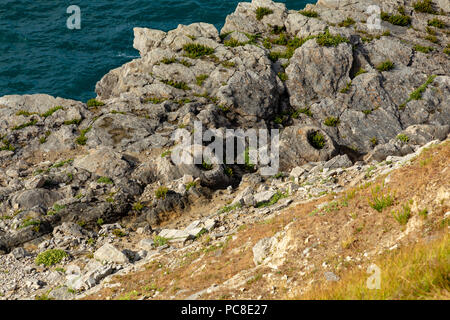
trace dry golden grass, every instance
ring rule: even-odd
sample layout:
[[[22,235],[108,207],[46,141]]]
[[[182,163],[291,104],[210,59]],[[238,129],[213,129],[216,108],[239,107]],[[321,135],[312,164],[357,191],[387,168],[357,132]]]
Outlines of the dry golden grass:
[[[393,299],[397,300],[418,299],[450,299],[450,241],[448,233],[431,242],[403,248],[395,252],[387,254],[374,262],[381,270],[380,289],[369,289],[367,283],[369,275],[365,270],[353,269],[337,283],[325,284],[318,284],[307,293],[297,298],[309,300],[378,300]]]

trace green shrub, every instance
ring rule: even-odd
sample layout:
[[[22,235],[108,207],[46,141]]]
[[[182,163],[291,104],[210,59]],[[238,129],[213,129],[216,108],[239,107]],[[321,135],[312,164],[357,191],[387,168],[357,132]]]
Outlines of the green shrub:
[[[296,110],[296,111],[292,113],[291,117],[297,120],[300,114],[304,114],[312,118],[313,116],[312,111],[311,113],[310,108],[306,107],[305,108],[301,108]]]
[[[198,86],[202,86],[205,80],[208,79],[209,76],[205,74],[201,74],[203,75],[200,75],[196,77],[196,81]]]
[[[197,185],[195,181],[191,181],[193,182],[188,182],[190,183],[186,184],[186,191],[188,191],[192,188],[197,186],[195,185]]]
[[[165,199],[168,192],[168,188],[163,186],[159,187],[155,192],[155,195],[157,199]]]
[[[433,43],[439,43],[439,41],[437,37],[432,35],[429,35],[424,38],[425,39]]]
[[[50,109],[46,112],[42,114],[40,115],[45,118],[50,116],[57,111],[63,109],[63,107],[61,106],[57,106],[55,107],[54,107]]]
[[[288,80],[288,77],[286,73],[284,72],[280,72],[279,71],[278,76],[280,79],[281,80],[284,82]]]
[[[288,197],[288,195],[287,193],[283,193],[279,191],[271,198],[272,199],[268,202],[264,202],[256,204],[257,209],[258,208],[262,208],[271,206],[275,204],[280,200],[284,198]]]
[[[87,106],[90,108],[102,106],[106,105],[104,103],[95,99],[91,99],[87,101]]]
[[[91,127],[89,127],[80,131],[80,136],[76,139],[76,143],[80,145],[85,145],[87,141],[87,139],[86,135],[91,129]]]
[[[326,141],[324,135],[317,131],[315,132],[311,132],[307,137],[309,142],[315,149],[320,150],[324,148],[326,143]]]
[[[169,239],[159,236],[155,236],[153,239],[155,246],[159,247],[162,246],[166,245],[168,243]]]
[[[12,130],[15,131],[23,129],[30,126],[34,126],[38,121],[35,119],[33,120],[32,120],[23,124],[16,126],[13,127]]]
[[[104,184],[113,184],[113,181],[108,177],[100,177],[97,181],[97,183]]]
[[[341,43],[349,43],[349,41],[347,38],[343,37],[340,35],[331,35],[328,29],[325,32],[317,36],[316,40],[319,45],[329,47],[333,46],[335,47],[337,46]]]
[[[199,58],[205,56],[213,54],[215,50],[213,48],[199,44],[191,43],[190,43],[183,46],[184,51],[186,52],[187,56],[193,59]]]
[[[165,101],[167,100],[163,98],[151,97],[147,97],[149,98],[146,98],[142,101],[145,103],[159,104],[164,102]]]
[[[167,85],[171,86],[175,88],[187,91],[192,89],[184,82],[179,82],[171,80],[162,80],[163,83]]]
[[[119,238],[125,237],[126,235],[127,234],[122,231],[123,230],[118,229],[114,229],[112,232],[112,234]]]
[[[401,211],[393,211],[392,214],[394,218],[398,223],[402,225],[406,225],[411,215],[411,208],[406,204],[402,205],[402,207],[403,207]]]
[[[97,225],[98,225],[100,226],[104,224],[104,220],[101,218],[100,217],[97,221]]]
[[[356,23],[355,20],[349,17],[347,19],[342,21],[338,24],[340,28],[341,27],[348,27]]]
[[[54,265],[60,262],[64,258],[68,256],[68,255],[65,251],[58,249],[51,249],[41,253],[36,257],[35,262],[36,265],[41,265],[41,264],[47,267]]]
[[[397,137],[397,139],[405,143],[408,143],[410,138],[407,135],[403,134],[399,134]]]
[[[413,7],[415,11],[425,13],[435,14],[437,13],[435,9],[433,7],[432,0],[424,0],[422,1],[418,1],[413,4]]]
[[[426,53],[426,54],[431,52],[435,49],[431,47],[428,47],[419,45],[415,45],[414,47],[414,51],[415,49],[416,51]]]
[[[339,92],[344,94],[349,92],[352,84],[351,80],[349,83],[348,81],[345,88],[344,86],[344,88],[340,90],[341,91]]]
[[[377,66],[376,69],[381,72],[384,71],[388,71],[393,69],[394,67],[394,63],[389,60],[387,60]]]
[[[143,210],[144,206],[141,202],[137,202],[135,203],[134,203],[132,207],[134,211],[135,211],[139,212]]]
[[[391,17],[390,15],[389,21],[391,24],[401,26],[407,26],[411,23],[411,19],[409,16],[403,15],[392,15]]]
[[[356,77],[362,74],[367,73],[367,71],[365,69],[361,68],[359,70],[355,75],[355,77]]]
[[[440,20],[436,18],[433,19],[428,21],[428,26],[431,26],[442,29],[446,27],[446,23],[441,20]]]
[[[18,228],[18,229],[22,229],[27,227],[30,226],[34,226],[39,227],[41,222],[38,220],[34,220],[31,218],[25,218],[22,223]]]
[[[307,17],[317,18],[319,15],[316,11],[308,10],[300,10],[299,13]]]
[[[419,100],[421,99],[423,94],[429,85],[435,80],[436,76],[437,75],[433,75],[429,77],[426,82],[417,89],[411,93],[409,98],[408,101],[408,102],[412,100]]]
[[[262,20],[264,16],[269,15],[273,13],[273,10],[270,9],[265,7],[258,7],[255,12],[257,21],[258,20]]]
[[[394,201],[394,197],[392,195],[388,194],[382,194],[380,190],[380,188],[377,188],[372,190],[372,198],[373,199],[369,200],[369,204],[371,207],[379,212],[381,212],[386,208],[393,205]]]
[[[339,119],[334,117],[327,117],[324,121],[324,125],[331,127],[336,127],[339,123]]]

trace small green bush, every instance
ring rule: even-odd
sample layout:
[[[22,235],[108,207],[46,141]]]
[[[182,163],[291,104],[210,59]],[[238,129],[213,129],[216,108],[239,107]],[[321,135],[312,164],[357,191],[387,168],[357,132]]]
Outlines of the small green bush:
[[[359,70],[355,75],[355,77],[356,77],[362,74],[367,73],[367,71],[365,69],[361,68]]]
[[[410,138],[407,135],[403,134],[399,134],[397,137],[397,139],[405,143],[408,143]]]
[[[203,75],[200,75],[196,77],[196,81],[198,86],[202,86],[205,80],[208,79],[209,76],[205,74],[201,74]]]
[[[288,77],[286,73],[284,72],[280,72],[279,71],[278,76],[280,79],[280,80],[284,82],[288,80]]]
[[[87,139],[86,135],[91,129],[91,127],[89,127],[80,131],[80,136],[76,139],[76,143],[80,145],[85,145],[87,141]]]
[[[341,91],[339,92],[344,94],[349,92],[351,88],[352,82],[350,81],[351,82],[347,82],[346,87],[344,87],[344,88],[340,90]]]
[[[255,12],[257,21],[258,20],[262,20],[264,16],[269,15],[273,13],[273,10],[270,9],[265,7],[258,7]]]
[[[102,106],[106,105],[104,103],[95,99],[91,99],[87,101],[87,106],[90,108]]]
[[[104,184],[113,184],[113,181],[108,177],[100,177],[97,181],[97,183]]]
[[[331,35],[328,29],[325,32],[317,36],[316,40],[319,45],[329,47],[333,46],[335,47],[337,46],[341,43],[349,43],[349,41],[347,38],[343,37],[340,35]]]
[[[168,188],[163,186],[159,187],[155,192],[155,195],[157,199],[165,199],[168,192]]]
[[[38,121],[35,119],[33,120],[32,120],[23,124],[16,126],[13,127],[12,130],[15,131],[23,129],[30,126],[34,126]]]
[[[393,211],[392,214],[394,218],[398,223],[402,225],[406,225],[408,222],[411,216],[411,208],[406,204],[405,204],[401,206],[403,207],[401,211]]]
[[[419,100],[421,99],[423,94],[426,90],[429,85],[435,80],[436,76],[437,75],[433,75],[429,77],[426,82],[417,89],[411,93],[409,98],[408,101],[408,102],[412,100]]]
[[[414,51],[415,50],[419,52],[422,52],[427,54],[433,51],[434,49],[435,48],[418,45],[415,45],[414,47]]]
[[[432,0],[424,0],[422,1],[418,1],[413,4],[413,7],[416,12],[427,13],[431,14],[435,14],[437,13],[433,6]]]
[[[297,119],[301,115],[299,114],[304,114],[312,118],[313,116],[312,111],[311,113],[310,108],[306,107],[305,108],[301,108],[296,110],[296,111],[291,114],[292,118]]]
[[[379,212],[381,212],[386,208],[393,205],[394,201],[394,197],[392,195],[388,194],[380,194],[380,190],[375,189],[373,190],[372,191],[372,198],[373,199],[369,200],[369,204],[371,207]]]
[[[348,27],[356,23],[355,20],[349,17],[348,18],[342,21],[338,24],[340,28],[341,27]]]
[[[324,135],[317,131],[309,134],[308,137],[307,136],[309,142],[315,149],[320,150],[324,148],[326,143],[326,141]]]
[[[171,86],[175,88],[187,91],[191,90],[191,88],[184,82],[179,82],[171,80],[163,80],[161,81],[167,85]]]
[[[54,107],[50,109],[46,112],[42,114],[40,115],[45,118],[50,116],[57,111],[63,109],[63,107],[61,106],[57,106],[55,107]]]
[[[387,60],[377,66],[376,69],[381,72],[384,71],[388,71],[393,69],[394,67],[394,63],[389,60]]]
[[[36,265],[41,265],[41,264],[47,267],[54,265],[60,262],[64,258],[68,256],[68,255],[65,251],[58,249],[51,249],[41,253],[36,257],[35,262]]]
[[[155,246],[159,247],[162,246],[166,245],[168,243],[169,239],[159,236],[155,236],[153,239]]]
[[[428,21],[428,26],[430,26],[442,29],[446,27],[446,23],[443,21],[439,19],[435,18],[433,19]]]
[[[327,117],[324,121],[324,125],[331,127],[336,127],[339,123],[339,119],[334,117]]]
[[[196,59],[205,56],[213,54],[215,50],[213,48],[199,44],[191,43],[190,43],[183,46],[184,51],[186,52],[187,56],[193,59]]]
[[[307,17],[316,18],[320,15],[315,11],[309,10],[300,10],[299,13]]]

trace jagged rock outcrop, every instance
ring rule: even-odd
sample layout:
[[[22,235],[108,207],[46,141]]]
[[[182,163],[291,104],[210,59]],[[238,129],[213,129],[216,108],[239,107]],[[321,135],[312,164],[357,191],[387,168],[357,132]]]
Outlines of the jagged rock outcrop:
[[[180,231],[177,224],[161,230],[160,225],[176,221],[187,212],[201,213],[197,225],[182,229],[182,244],[218,226],[221,237],[229,231],[222,224],[207,220],[215,202],[220,203],[237,188],[237,194],[222,208],[221,215],[241,207],[262,214],[285,207],[293,200],[284,198],[288,194],[306,195],[313,191],[299,184],[307,180],[323,180],[323,189],[314,187],[314,195],[342,188],[334,177],[343,174],[341,168],[352,168],[349,172],[356,172],[372,161],[411,154],[430,141],[447,139],[450,129],[450,99],[449,16],[414,12],[411,1],[341,1],[321,0],[306,7],[314,15],[286,9],[285,5],[267,0],[255,0],[239,4],[235,12],[228,16],[220,33],[212,24],[196,23],[167,32],[135,27],[134,47],[140,52],[141,57],[109,72],[96,85],[97,100],[86,103],[43,95],[7,96],[0,98],[0,252],[9,264],[14,257],[31,264],[36,254],[54,248],[62,248],[71,254],[63,261],[76,260],[87,251],[97,252],[97,257],[116,256],[110,263],[130,264],[143,258],[148,253],[122,251],[111,245],[122,246],[120,239],[128,234],[157,237],[163,243],[158,250],[165,250],[167,230]],[[259,163],[221,164],[175,164],[170,154],[178,143],[171,137],[178,128],[195,134],[195,122],[200,122],[205,129],[281,129],[279,174],[274,179],[261,176]],[[122,265],[87,265],[83,276],[80,271],[66,275],[78,289],[90,289]],[[383,20],[379,31],[368,28],[367,6],[378,4],[384,13],[406,15],[411,21],[411,27],[395,25]],[[271,239],[262,241],[255,249],[255,263],[261,263],[270,246]],[[437,17],[446,25],[442,28],[429,26],[428,20]],[[449,7],[445,1],[435,1],[435,6],[448,13]],[[64,292],[55,292],[55,296],[67,298]],[[27,254],[17,251],[23,246],[27,247]],[[275,179],[293,178],[278,184]],[[33,287],[42,288],[34,277]],[[52,275],[62,284],[62,275]],[[208,143],[195,146],[203,151]],[[146,249],[157,245],[146,241]],[[101,228],[105,223],[116,227]],[[5,288],[15,287],[9,281]]]

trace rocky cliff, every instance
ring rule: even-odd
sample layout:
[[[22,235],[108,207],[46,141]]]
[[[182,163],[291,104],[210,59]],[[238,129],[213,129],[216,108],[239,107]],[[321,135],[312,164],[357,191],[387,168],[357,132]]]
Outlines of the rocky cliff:
[[[31,298],[63,285],[68,286],[53,294],[57,298],[73,298],[75,293],[93,288],[104,278],[121,270],[132,271],[138,261],[150,263],[155,255],[193,245],[206,232],[218,239],[229,236],[241,226],[297,202],[305,201],[373,178],[378,164],[382,163],[379,173],[400,159],[417,153],[422,145],[447,139],[450,131],[450,87],[449,6],[447,1],[346,1],[323,0],[300,11],[287,10],[284,5],[267,0],[254,0],[250,3],[240,3],[220,32],[211,24],[197,23],[167,32],[136,28],[134,45],[142,57],[109,72],[96,85],[97,98],[86,103],[43,95],[7,96],[0,98],[0,261],[0,268],[11,273],[0,274],[0,294],[6,298]],[[169,154],[176,144],[170,137],[179,128],[192,132],[196,121],[211,129],[280,129],[280,173],[271,178],[262,176],[257,164],[180,166],[173,163]],[[381,19],[379,28],[373,28],[374,21],[368,7],[379,5]],[[274,244],[262,244],[261,252]]]

